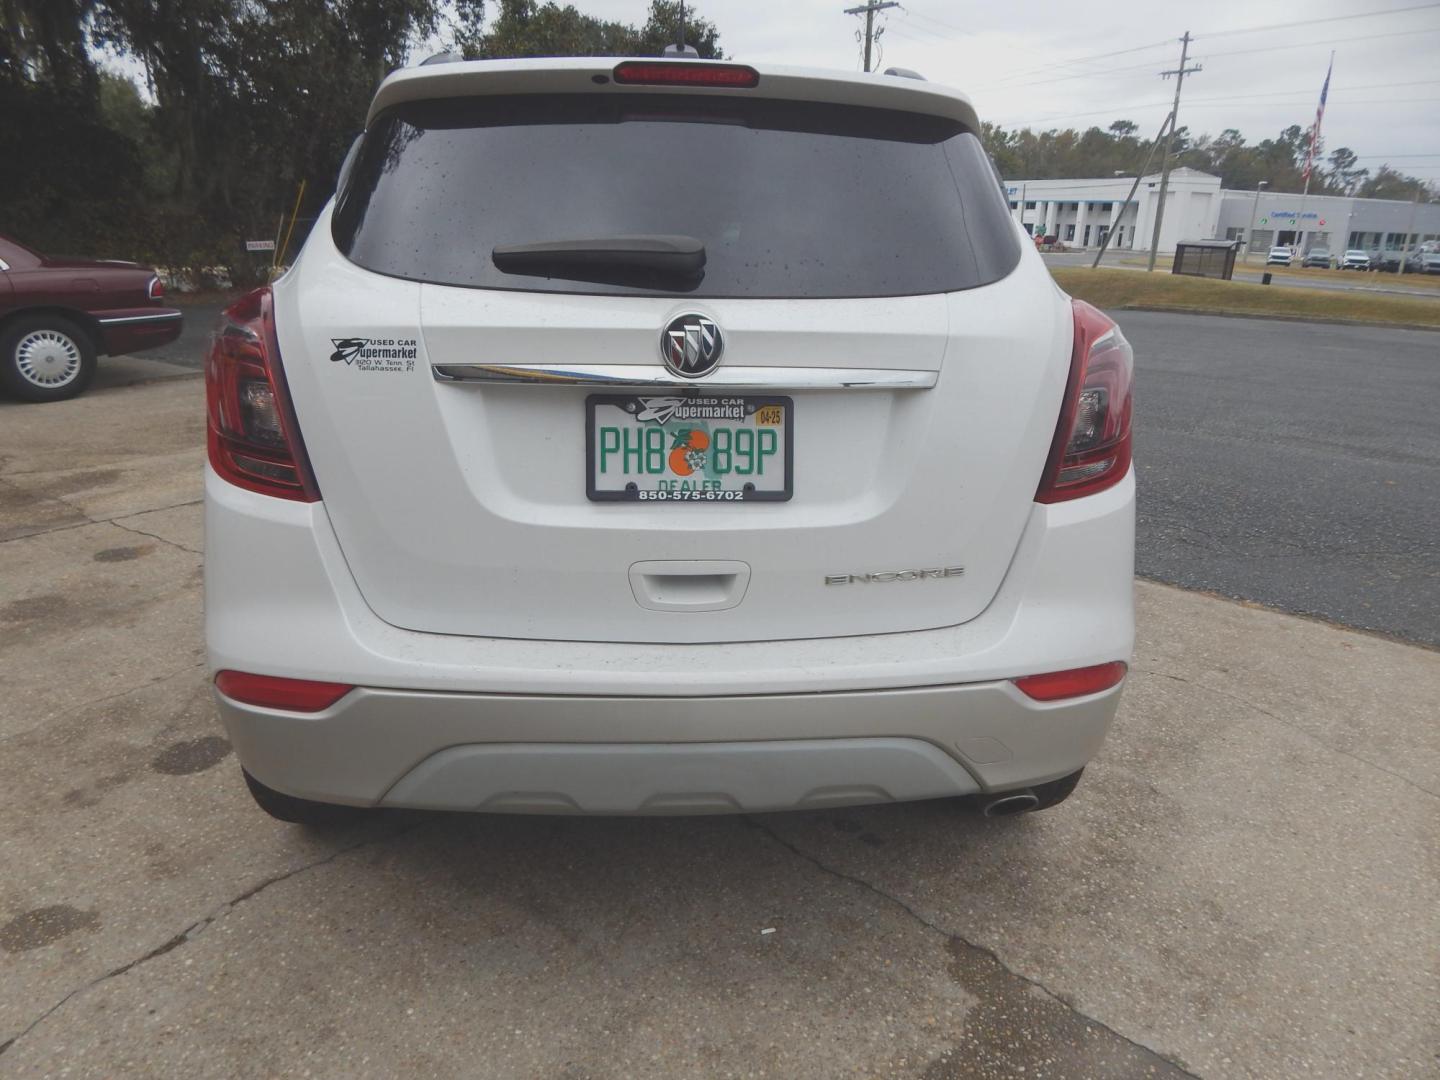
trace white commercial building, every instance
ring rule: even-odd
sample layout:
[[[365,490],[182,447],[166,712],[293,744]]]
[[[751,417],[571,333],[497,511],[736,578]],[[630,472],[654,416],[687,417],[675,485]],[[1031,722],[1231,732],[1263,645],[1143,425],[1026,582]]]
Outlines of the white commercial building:
[[[1141,178],[1133,200],[1126,202],[1136,178],[1027,180],[1006,181],[1005,188],[1014,217],[1030,234],[1053,237],[1071,247],[1099,247],[1108,232],[1114,231],[1111,248],[1126,250],[1150,249],[1160,182],[1159,173]],[[1158,250],[1172,253],[1180,240],[1214,238],[1221,200],[1220,179],[1215,176],[1185,167],[1172,169]]]
[[[1440,239],[1440,204],[1337,196],[1305,196],[1283,193],[1225,190],[1215,238],[1248,240],[1251,250],[1263,250],[1272,245],[1293,245],[1306,252],[1314,248],[1326,248],[1337,254],[1347,249],[1398,251],[1412,244]]]
[[[1277,244],[1292,244],[1302,249],[1325,246],[1336,252],[1349,248],[1399,250],[1408,244],[1440,239],[1440,204],[1328,196],[1221,189],[1220,177],[1184,167],[1172,170],[1158,250],[1169,254],[1181,240],[1222,239],[1249,241],[1255,251]],[[1032,235],[1052,237],[1072,248],[1096,248],[1113,230],[1112,249],[1149,251],[1160,184],[1159,173],[1143,177],[1132,200],[1127,201],[1135,177],[1005,181],[1004,186],[1014,218]]]

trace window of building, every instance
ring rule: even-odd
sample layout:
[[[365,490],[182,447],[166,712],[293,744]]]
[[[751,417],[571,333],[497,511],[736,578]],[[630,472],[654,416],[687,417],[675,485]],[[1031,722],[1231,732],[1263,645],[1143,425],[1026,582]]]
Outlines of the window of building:
[[[1072,223],[1066,225],[1065,228],[1064,239],[1067,241],[1073,241],[1075,238],[1075,225]]]
[[[1025,204],[1025,210],[1032,210],[1036,209],[1036,201],[1027,201]]]

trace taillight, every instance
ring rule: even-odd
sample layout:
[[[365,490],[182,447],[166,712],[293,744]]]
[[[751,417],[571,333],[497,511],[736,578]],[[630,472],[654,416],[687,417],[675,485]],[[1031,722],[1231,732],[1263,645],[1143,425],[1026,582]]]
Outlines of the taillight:
[[[703,64],[668,62],[629,61],[618,64],[613,70],[612,75],[616,83],[631,85],[672,85],[753,88],[759,84],[759,73],[749,66],[708,63]]]
[[[354,689],[353,685],[255,674],[230,670],[218,672],[215,678],[215,687],[225,696],[241,703],[296,712],[316,712],[324,710]]]
[[[209,461],[214,471],[227,481],[262,494],[310,503],[321,498],[308,462],[288,394],[275,333],[272,295],[268,286],[245,295],[225,311],[212,338],[206,362]]]
[[[1127,664],[1118,661],[1087,667],[1020,677],[1012,680],[1018,689],[1034,700],[1046,702],[1091,695],[1112,688],[1123,680],[1127,671]]]
[[[160,301],[164,299],[165,295],[165,287],[163,281],[157,276],[152,276],[147,287],[147,296],[152,301]]]
[[[1051,451],[1035,498],[1038,502],[1053,503],[1096,493],[1118,483],[1129,469],[1132,453],[1132,411],[1133,351],[1116,324],[1090,304],[1073,299],[1074,339],[1069,378]]]

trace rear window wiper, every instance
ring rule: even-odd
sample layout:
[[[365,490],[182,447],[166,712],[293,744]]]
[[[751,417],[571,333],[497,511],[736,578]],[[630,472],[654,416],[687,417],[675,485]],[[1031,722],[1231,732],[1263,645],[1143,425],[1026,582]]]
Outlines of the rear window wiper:
[[[649,271],[676,277],[696,277],[702,272],[706,261],[705,247],[699,239],[681,235],[625,235],[609,237],[503,245],[493,247],[492,260],[497,268],[507,273],[571,276],[574,272],[617,271]]]

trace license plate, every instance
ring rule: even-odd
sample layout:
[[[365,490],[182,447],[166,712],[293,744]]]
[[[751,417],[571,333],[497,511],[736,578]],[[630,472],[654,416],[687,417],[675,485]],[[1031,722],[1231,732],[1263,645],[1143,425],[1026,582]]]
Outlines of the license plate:
[[[790,500],[792,493],[793,401],[785,396],[663,396],[598,394],[587,397],[587,496],[594,501],[720,503]]]

